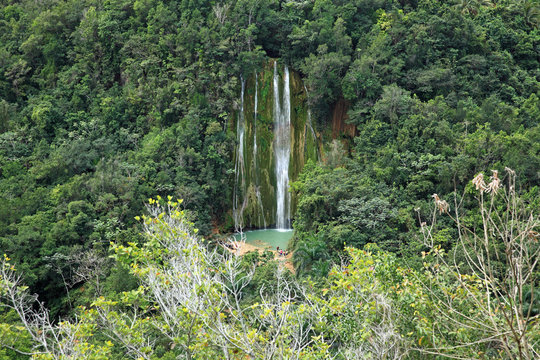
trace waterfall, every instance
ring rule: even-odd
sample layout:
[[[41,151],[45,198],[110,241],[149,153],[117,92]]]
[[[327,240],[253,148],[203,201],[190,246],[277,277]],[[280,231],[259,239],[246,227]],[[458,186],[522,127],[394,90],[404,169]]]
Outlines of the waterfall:
[[[255,88],[254,109],[254,134],[253,157],[254,169],[257,169],[257,122],[258,100],[258,76],[256,72],[255,73]],[[257,179],[256,177],[256,182],[258,186],[258,183]]]
[[[236,114],[229,126],[236,131],[236,148],[233,154],[234,174],[231,182],[233,186],[232,214],[235,230],[275,227],[280,230],[290,229],[295,205],[295,197],[289,190],[290,183],[295,180],[307,160],[320,158],[317,136],[312,123],[311,114],[305,101],[303,85],[299,76],[286,66],[279,65],[275,59],[265,64],[261,71],[255,71],[248,76],[240,76],[241,89],[236,105]]]
[[[258,100],[258,76],[256,71],[255,73],[255,87],[254,110],[254,120],[253,124],[254,130],[253,155],[253,169],[255,173],[255,192],[258,204],[260,211],[258,218],[258,225],[260,226],[262,216],[262,224],[264,224],[265,230],[267,226],[266,221],[264,214],[264,209],[261,196],[260,188],[260,184],[258,175],[257,160],[257,122]]]
[[[245,201],[247,198],[242,201],[240,200],[245,197],[246,187],[244,157],[244,149],[245,143],[244,139],[245,131],[244,101],[245,85],[245,81],[242,77],[241,82],[241,101],[237,124],[237,149],[235,161],[235,179],[233,205],[233,214],[235,225],[235,229],[236,231],[240,230],[243,225],[243,213],[245,206]]]
[[[274,96],[274,140],[275,162],[276,188],[276,227],[279,229],[286,229],[290,228],[290,195],[288,191],[289,183],[289,172],[290,150],[291,143],[290,134],[290,95],[289,72],[287,65],[284,68],[284,81],[282,101],[280,103],[279,88],[279,77],[277,67],[277,62],[274,62],[273,92]]]

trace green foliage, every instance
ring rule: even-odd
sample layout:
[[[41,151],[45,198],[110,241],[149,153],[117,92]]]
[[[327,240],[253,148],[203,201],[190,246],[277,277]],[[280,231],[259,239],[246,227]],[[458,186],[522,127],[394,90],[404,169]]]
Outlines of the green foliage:
[[[299,242],[296,246],[293,256],[293,263],[295,267],[296,274],[300,276],[309,271],[315,276],[322,277],[327,276],[329,269],[329,264],[330,256],[326,245],[323,239],[308,239]]]
[[[411,240],[405,234],[418,229],[414,208],[426,215],[428,198],[434,193],[463,192],[467,180],[475,176],[479,169],[490,168],[502,170],[506,166],[517,170],[523,189],[538,186],[538,149],[536,142],[539,123],[529,116],[536,114],[539,84],[529,63],[533,59],[521,51],[520,39],[538,38],[536,28],[514,16],[526,7],[536,7],[530,2],[522,2],[518,5],[507,2],[491,3],[468,1],[451,4],[429,1],[418,2],[401,2],[392,6],[378,5],[358,38],[348,31],[353,48],[351,61],[339,75],[341,79],[341,95],[350,103],[347,122],[357,126],[357,135],[349,143],[350,160],[336,162],[334,146],[324,154],[325,164],[317,167],[306,166],[294,187],[298,195],[298,209],[295,219],[295,246],[310,238],[323,238],[333,257],[347,245],[361,247],[372,241],[392,251],[406,252]],[[327,59],[313,47],[305,71],[308,85],[313,80],[308,70]],[[317,73],[330,82],[322,84],[324,89],[332,88],[333,71],[327,77]],[[332,95],[322,97],[335,103],[336,95],[334,90]],[[300,39],[296,30],[293,35]]]
[[[90,306],[79,308],[77,320],[50,325],[47,310],[40,306],[42,316],[35,317],[27,290],[21,283],[9,258],[5,257],[0,268],[0,299],[16,309],[21,321],[19,326],[13,312],[2,313],[3,344],[33,353],[37,359],[65,359],[72,354],[81,359],[120,359],[131,354],[138,358],[161,359],[184,357],[192,359],[219,358],[242,359],[248,356],[258,359],[271,359],[276,352],[287,358],[295,356],[311,359],[391,356],[395,358],[420,358],[431,355],[474,358],[503,357],[501,347],[510,332],[497,330],[505,321],[504,314],[514,305],[503,301],[485,288],[497,289],[501,284],[495,281],[488,284],[476,275],[456,272],[456,265],[448,265],[448,253],[438,244],[430,252],[422,252],[422,263],[417,269],[406,265],[408,261],[373,244],[366,244],[363,250],[347,246],[342,264],[331,268],[320,261],[328,258],[325,244],[320,237],[301,243],[293,258],[301,271],[309,266],[313,274],[320,276],[318,283],[308,280],[302,285],[296,283],[272,260],[272,254],[249,253],[241,258],[227,252],[215,251],[207,241],[198,237],[186,214],[170,196],[168,201],[149,199],[149,214],[138,218],[144,228],[142,243],[111,243],[113,257],[138,279],[140,287],[95,298]],[[531,352],[537,352],[538,323],[533,313],[532,322],[523,323],[531,340]],[[529,307],[532,288],[525,290],[524,305]],[[531,244],[536,244],[537,233],[532,233]],[[448,237],[444,228],[437,238]],[[28,333],[31,337],[17,336],[17,332]],[[70,208],[82,209],[81,203]],[[256,273],[251,270],[253,266],[258,266]],[[538,227],[532,218],[530,225]]]
[[[227,131],[237,102],[241,75],[246,78],[272,57],[300,72],[309,92],[308,101],[318,137],[327,139],[335,103],[345,100],[349,110],[347,122],[356,126],[356,138],[325,143],[321,164],[308,162],[292,188],[299,200],[294,220],[297,275],[324,281],[331,263],[354,257],[345,247],[363,248],[368,242],[404,256],[418,253],[416,209],[423,217],[429,214],[429,195],[464,191],[467,181],[483,169],[513,168],[531,199],[538,198],[540,161],[539,13],[537,1],[434,1],[430,0],[280,1],[110,1],[106,2],[63,0],[52,2],[3,1],[0,7],[0,250],[13,257],[31,292],[39,293],[54,317],[71,313],[73,304],[89,304],[99,281],[105,296],[135,289],[136,282],[123,266],[106,264],[90,282],[78,281],[73,271],[80,265],[75,260],[84,248],[103,256],[110,241],[125,246],[143,243],[134,217],[143,211],[143,202],[155,193],[184,198],[183,209],[205,236],[230,227],[232,152],[235,136]],[[247,300],[255,299],[262,284],[272,285],[275,263],[251,254],[245,261],[250,264],[260,263]],[[444,249],[450,249],[457,236],[444,219],[437,240]],[[434,326],[440,319],[424,298],[426,324],[403,306],[417,323]],[[170,358],[177,355],[161,337],[155,357]],[[426,326],[415,330],[410,340],[419,346],[427,345]],[[475,338],[474,332],[445,333],[441,341]],[[372,334],[368,328],[342,337],[368,340]],[[370,304],[361,315],[373,322],[380,314]],[[385,289],[383,279],[359,278],[359,282],[375,281],[373,292]],[[419,286],[407,290],[411,299],[425,296]],[[2,322],[14,326],[11,314],[2,314]],[[271,133],[264,140],[264,151],[271,151]],[[215,357],[215,350],[196,349],[209,358]],[[1,350],[0,357],[16,356],[9,350]],[[138,323],[139,330],[150,332],[148,324]],[[392,255],[383,255],[383,262],[393,262]],[[261,95],[271,93],[269,88],[260,88]],[[479,344],[479,351],[494,355]],[[472,358],[480,357],[479,353],[465,353]],[[465,200],[466,210],[474,206]]]
[[[18,360],[26,359],[29,357],[14,350],[15,349],[24,352],[28,352],[31,347],[31,343],[29,335],[25,331],[17,315],[14,310],[3,310],[0,314],[0,327],[2,335],[1,337],[3,346],[0,350],[0,359],[5,360],[11,360],[9,359]]]

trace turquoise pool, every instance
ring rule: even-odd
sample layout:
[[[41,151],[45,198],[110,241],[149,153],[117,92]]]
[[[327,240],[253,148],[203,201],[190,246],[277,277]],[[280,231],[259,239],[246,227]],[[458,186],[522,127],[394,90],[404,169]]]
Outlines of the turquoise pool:
[[[286,230],[268,229],[263,230],[259,230],[247,231],[243,233],[246,243],[256,246],[263,247],[263,248],[270,247],[274,250],[278,247],[281,249],[286,249],[290,240],[293,235],[293,230]],[[236,240],[240,240],[242,234],[238,233],[234,235]]]

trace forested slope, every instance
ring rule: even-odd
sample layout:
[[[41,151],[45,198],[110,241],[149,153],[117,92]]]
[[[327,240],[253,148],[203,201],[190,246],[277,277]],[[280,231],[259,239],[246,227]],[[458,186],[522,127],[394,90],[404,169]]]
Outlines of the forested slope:
[[[430,195],[436,193],[450,202],[455,188],[459,194],[480,170],[513,168],[525,197],[538,206],[540,173],[540,61],[539,5],[537,0],[459,1],[414,0],[296,1],[254,0],[225,1],[83,0],[2,0],[0,8],[0,253],[8,253],[30,287],[56,313],[68,314],[73,305],[89,302],[95,291],[72,272],[88,249],[99,258],[108,258],[110,241],[121,244],[142,241],[134,217],[143,213],[145,199],[160,194],[185,199],[182,205],[203,235],[230,230],[234,136],[227,128],[239,101],[240,77],[250,75],[271,57],[300,72],[309,91],[309,105],[318,133],[329,133],[332,109],[340,101],[348,104],[348,122],[358,127],[355,138],[344,135],[327,144],[322,164],[309,163],[293,188],[300,200],[295,220],[298,273],[325,276],[346,245],[359,247],[372,242],[401,255],[410,253],[420,222],[415,215],[429,216]],[[108,263],[102,277],[105,293],[133,288],[124,267]],[[439,241],[450,250],[457,231],[449,229]]]

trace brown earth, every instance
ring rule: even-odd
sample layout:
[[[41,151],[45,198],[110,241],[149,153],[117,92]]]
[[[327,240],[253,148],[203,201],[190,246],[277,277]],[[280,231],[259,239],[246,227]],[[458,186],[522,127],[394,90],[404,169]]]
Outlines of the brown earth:
[[[346,121],[348,118],[347,112],[350,104],[344,98],[340,98],[337,102],[333,110],[332,117],[332,138],[335,139],[342,135],[352,138],[356,135],[356,126],[352,124],[347,124]]]
[[[276,250],[272,250],[270,247],[266,247],[257,246],[250,244],[242,243],[237,251],[238,255],[243,255],[249,252],[254,251],[258,251],[261,255],[266,249],[274,253],[274,260],[279,261],[289,270],[293,273],[295,273],[293,264],[292,259],[293,253],[289,251],[289,254],[285,256],[279,256]],[[226,248],[231,252],[235,250],[233,250]]]

